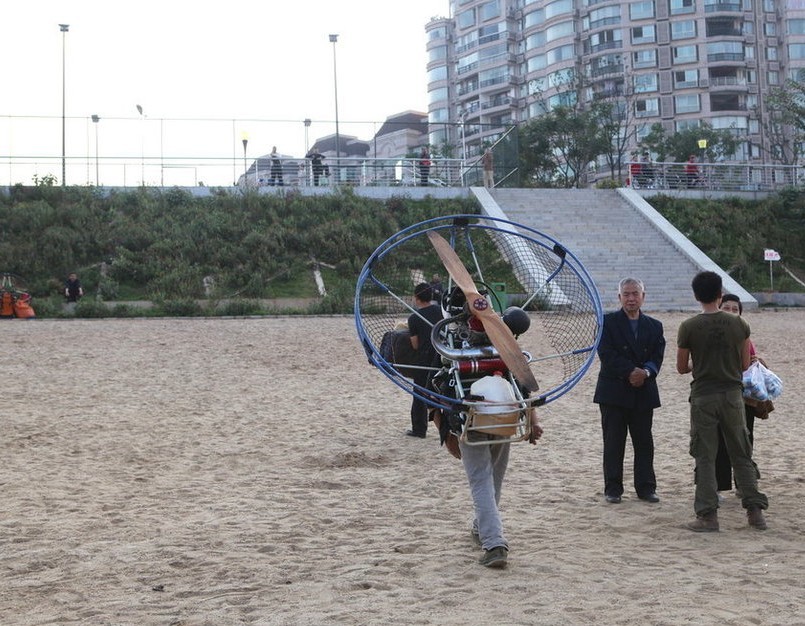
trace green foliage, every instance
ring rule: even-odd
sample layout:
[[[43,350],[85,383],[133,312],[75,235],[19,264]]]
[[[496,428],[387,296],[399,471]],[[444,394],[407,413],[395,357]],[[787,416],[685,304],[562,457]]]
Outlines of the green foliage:
[[[805,259],[802,255],[805,248],[805,192],[791,189],[760,202],[729,198],[717,200],[691,200],[661,196],[652,197],[651,204],[667,219],[705,253],[750,291],[762,291],[769,288],[769,264],[763,261],[764,248],[772,248],[780,252],[784,263],[799,276],[805,275]],[[802,287],[778,269],[779,281],[775,278],[775,290],[801,292]]]
[[[16,186],[7,193],[0,193],[0,270],[25,276],[34,296],[45,297],[59,292],[68,272],[78,272],[86,293],[107,300],[122,298],[185,302],[205,297],[205,278],[212,278],[215,299],[242,298],[318,297],[312,271],[314,261],[337,267],[326,286],[352,281],[377,244],[407,225],[439,215],[478,212],[474,201],[393,198],[385,202],[363,198],[346,189],[321,197],[307,197],[295,192],[279,196],[220,192],[212,197],[196,198],[185,190],[144,188],[106,194],[92,188],[41,185],[37,187]]]
[[[739,146],[739,142],[735,135],[728,129],[714,129],[704,122],[698,128],[690,128],[668,135],[664,127],[660,123],[652,125],[651,130],[643,139],[640,145],[651,152],[659,162],[669,160],[681,163],[687,161],[690,155],[695,155],[698,159],[702,157],[711,162],[727,159],[735,154]],[[706,141],[706,149],[698,148],[701,140]]]

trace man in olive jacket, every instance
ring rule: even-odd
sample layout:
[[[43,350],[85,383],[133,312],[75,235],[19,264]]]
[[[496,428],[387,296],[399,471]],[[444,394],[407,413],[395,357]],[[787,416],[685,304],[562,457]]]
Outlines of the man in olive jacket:
[[[604,491],[607,503],[620,503],[623,492],[623,465],[627,432],[631,437],[634,453],[634,486],[639,499],[653,503],[659,502],[653,465],[654,447],[652,432],[653,410],[661,405],[656,380],[662,364],[665,348],[662,322],[640,312],[645,296],[644,284],[637,278],[625,278],[620,281],[618,296],[622,309],[604,315],[603,331],[598,350],[600,368],[594,399],[600,408],[604,447],[603,464],[605,487]]]

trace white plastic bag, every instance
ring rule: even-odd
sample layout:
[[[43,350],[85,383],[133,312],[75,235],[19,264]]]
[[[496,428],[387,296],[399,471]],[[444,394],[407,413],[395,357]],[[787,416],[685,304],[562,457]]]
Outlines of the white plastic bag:
[[[781,394],[783,390],[783,382],[776,374],[761,364],[759,365],[764,377],[764,381],[768,395],[768,399],[772,400],[778,398]]]
[[[781,395],[783,388],[783,384],[780,378],[758,361],[754,361],[743,374],[743,397],[750,398],[763,402],[763,401],[776,399]]]
[[[761,401],[765,401],[769,399],[769,395],[765,383],[765,377],[761,368],[763,367],[759,360],[751,363],[747,369],[743,373],[742,379],[743,385],[743,397]]]

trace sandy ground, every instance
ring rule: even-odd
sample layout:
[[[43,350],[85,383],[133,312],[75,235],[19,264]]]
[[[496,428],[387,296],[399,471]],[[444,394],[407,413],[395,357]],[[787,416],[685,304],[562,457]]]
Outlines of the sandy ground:
[[[514,445],[502,506],[511,552],[507,570],[487,570],[476,563],[479,553],[468,532],[472,512],[462,467],[440,446],[434,431],[424,441],[407,438],[409,397],[366,364],[350,317],[4,322],[3,397],[0,478],[3,505],[0,520],[0,624],[228,625],[233,624],[668,624],[805,624],[805,488],[803,484],[805,309],[748,313],[757,348],[787,385],[770,419],[757,425],[755,455],[770,502],[767,532],[749,529],[738,499],[728,493],[720,512],[721,533],[700,535],[682,528],[692,516],[692,460],[688,454],[688,377],[673,372],[676,330],[685,313],[661,314],[670,348],[659,382],[664,406],[655,413],[656,466],[661,504],[645,504],[628,490],[621,506],[602,501],[600,414],[591,401],[597,364],[577,387],[541,411],[546,434],[538,446]],[[631,482],[631,455],[628,451],[626,479]]]

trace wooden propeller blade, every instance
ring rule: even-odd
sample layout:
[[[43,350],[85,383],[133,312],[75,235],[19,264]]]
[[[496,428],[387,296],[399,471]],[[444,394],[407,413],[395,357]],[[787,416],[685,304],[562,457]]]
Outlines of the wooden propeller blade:
[[[427,235],[446,269],[456,284],[463,292],[471,312],[480,319],[493,346],[497,349],[501,358],[520,383],[530,391],[537,391],[538,384],[518,344],[510,330],[490,305],[487,299],[478,292],[471,276],[458,256],[446,240],[435,231],[427,231]]]

